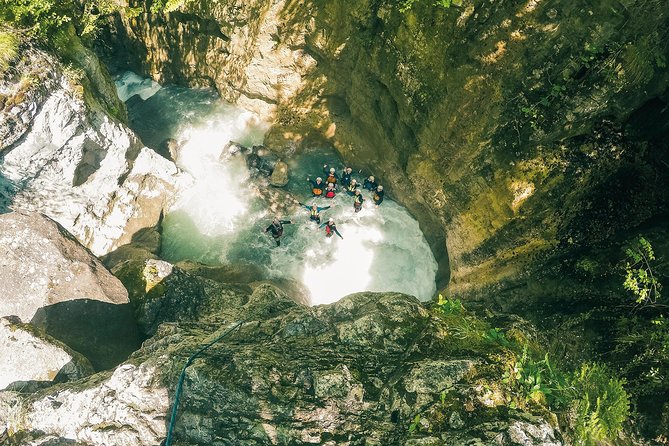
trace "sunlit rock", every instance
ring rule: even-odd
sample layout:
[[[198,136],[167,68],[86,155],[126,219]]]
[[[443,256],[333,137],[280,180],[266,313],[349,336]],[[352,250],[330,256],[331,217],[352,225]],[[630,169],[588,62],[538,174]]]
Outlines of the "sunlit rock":
[[[74,380],[92,374],[93,369],[89,361],[80,354],[35,328],[11,318],[0,318],[0,374],[0,390],[10,386],[17,390],[30,389],[33,384],[38,384]]]
[[[471,389],[481,382],[510,394],[500,375],[503,365],[490,360],[503,351],[492,343],[487,354],[452,336],[436,336],[449,331],[448,323],[426,309],[415,298],[397,293],[358,293],[329,306],[310,307],[298,304],[276,288],[267,284],[257,287],[251,295],[230,289],[236,298],[211,301],[197,312],[184,313],[180,323],[164,323],[132,358],[132,364],[121,365],[112,376],[106,375],[70,384],[27,398],[18,398],[22,416],[3,421],[11,429],[25,435],[37,432],[96,445],[157,445],[164,437],[173,390],[185,360],[204,345],[211,344],[186,370],[174,431],[175,444],[212,445],[296,444],[441,445],[449,444],[563,445],[560,432],[542,419],[521,411],[495,411],[471,398]],[[421,412],[420,431],[409,431],[409,426]],[[179,307],[181,302],[166,300],[164,304]]]
[[[280,161],[275,164],[270,180],[270,184],[273,186],[280,187],[285,186],[288,182],[288,166],[284,161]]]
[[[96,258],[59,224],[44,215],[15,212],[0,216],[0,315],[17,316],[23,321],[41,327],[49,334],[87,357],[97,369],[113,366],[129,355],[138,345],[137,331],[128,302],[127,292],[119,280],[107,271],[100,261]]]
[[[163,210],[171,204],[173,196],[188,176],[178,172],[174,164],[143,146],[136,136],[123,124],[85,102],[80,95],[80,88],[62,71],[62,67],[48,55],[41,55],[52,63],[48,76],[53,85],[32,118],[31,125],[5,155],[0,165],[0,176],[16,185],[9,202],[11,208],[44,213],[59,222],[97,255],[106,253],[128,242],[137,230],[155,225]],[[2,122],[0,126],[1,131],[9,122]]]

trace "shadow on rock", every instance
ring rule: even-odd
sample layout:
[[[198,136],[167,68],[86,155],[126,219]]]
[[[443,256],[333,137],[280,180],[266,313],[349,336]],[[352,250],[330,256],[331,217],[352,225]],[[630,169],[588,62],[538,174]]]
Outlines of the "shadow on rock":
[[[111,368],[122,362],[134,351],[140,347],[141,340],[130,304],[112,304],[90,299],[80,299],[58,303],[40,308],[36,313],[30,323],[45,330],[48,334],[61,341],[88,358],[96,370],[102,370]]]

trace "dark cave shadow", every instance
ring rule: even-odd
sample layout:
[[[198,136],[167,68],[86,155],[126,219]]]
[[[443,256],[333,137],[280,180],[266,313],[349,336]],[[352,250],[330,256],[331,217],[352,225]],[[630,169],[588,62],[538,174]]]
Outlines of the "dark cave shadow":
[[[141,346],[141,339],[132,308],[130,304],[115,304],[89,299],[79,299],[58,303],[40,308],[29,323],[35,326],[41,328],[48,334],[88,358],[96,371],[112,368],[128,358],[132,352],[136,351]]]

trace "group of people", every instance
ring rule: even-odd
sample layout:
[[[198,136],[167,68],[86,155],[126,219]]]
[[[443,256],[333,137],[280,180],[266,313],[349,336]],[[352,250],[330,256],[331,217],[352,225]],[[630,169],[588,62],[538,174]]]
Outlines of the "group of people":
[[[337,174],[336,169],[325,164],[323,167],[323,171],[325,178],[325,182],[321,176],[312,181],[311,177],[307,177],[307,181],[311,184],[312,188],[311,190],[313,197],[324,197],[330,199],[335,198],[339,185],[349,196],[353,197],[353,206],[356,213],[362,209],[364,198],[360,190],[361,184],[352,175],[353,171],[351,167],[346,167],[340,175]],[[372,192],[372,198],[377,208],[383,201],[385,192],[382,185],[377,184],[375,176],[371,175],[362,182],[362,188]]]
[[[330,199],[335,198],[340,183],[342,189],[353,199],[354,212],[359,212],[362,208],[364,198],[360,189],[361,185],[356,179],[352,178],[352,167],[346,167],[339,176],[336,172],[336,169],[325,164],[322,169],[326,178],[325,183],[321,176],[313,180],[307,176],[307,180],[312,186],[311,192],[313,197],[323,197]],[[331,206],[320,207],[315,204],[309,205],[300,202],[299,204],[310,212],[310,220],[318,224],[320,229],[325,227],[326,237],[331,237],[335,234],[343,239],[337,228],[333,218],[329,218],[327,222],[321,224],[320,212],[331,208]],[[363,181],[362,188],[372,192],[372,199],[377,208],[383,202],[385,193],[382,186],[377,183],[374,176],[370,175]],[[280,245],[280,239],[283,234],[283,224],[292,224],[292,221],[274,218],[271,224],[265,229],[265,233],[270,232],[278,247]]]

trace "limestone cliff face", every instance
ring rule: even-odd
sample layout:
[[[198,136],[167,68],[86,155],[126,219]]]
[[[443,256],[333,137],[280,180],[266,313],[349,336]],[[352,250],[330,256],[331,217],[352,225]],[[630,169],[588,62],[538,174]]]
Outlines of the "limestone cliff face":
[[[420,0],[404,14],[390,1],[222,1],[193,0],[166,14],[145,13],[136,18],[119,20],[115,37],[126,63],[163,81],[215,86],[224,98],[260,112],[274,124],[266,143],[277,150],[285,150],[314,139],[330,141],[348,162],[376,173],[388,190],[417,215],[437,254],[449,251],[452,291],[474,295],[486,286],[516,283],[536,264],[542,264],[567,249],[590,244],[637,225],[665,209],[666,202],[666,153],[653,140],[667,135],[667,81],[667,9],[663,1],[588,2],[502,1],[466,0],[461,7],[442,9]],[[441,257],[442,270],[449,269],[445,257]],[[151,2],[138,2],[148,10]]]
[[[60,36],[64,57],[75,62],[69,66],[53,56],[24,42],[18,60],[12,61],[12,69],[0,79],[0,96],[6,104],[0,122],[0,136],[4,136],[0,148],[0,213],[9,209],[43,212],[60,223],[98,256],[130,241],[134,233],[157,222],[163,209],[170,205],[179,186],[188,182],[188,176],[179,172],[174,164],[143,145],[124,124],[125,109],[116,96],[113,83],[95,55],[83,46],[75,35],[66,33]]]

